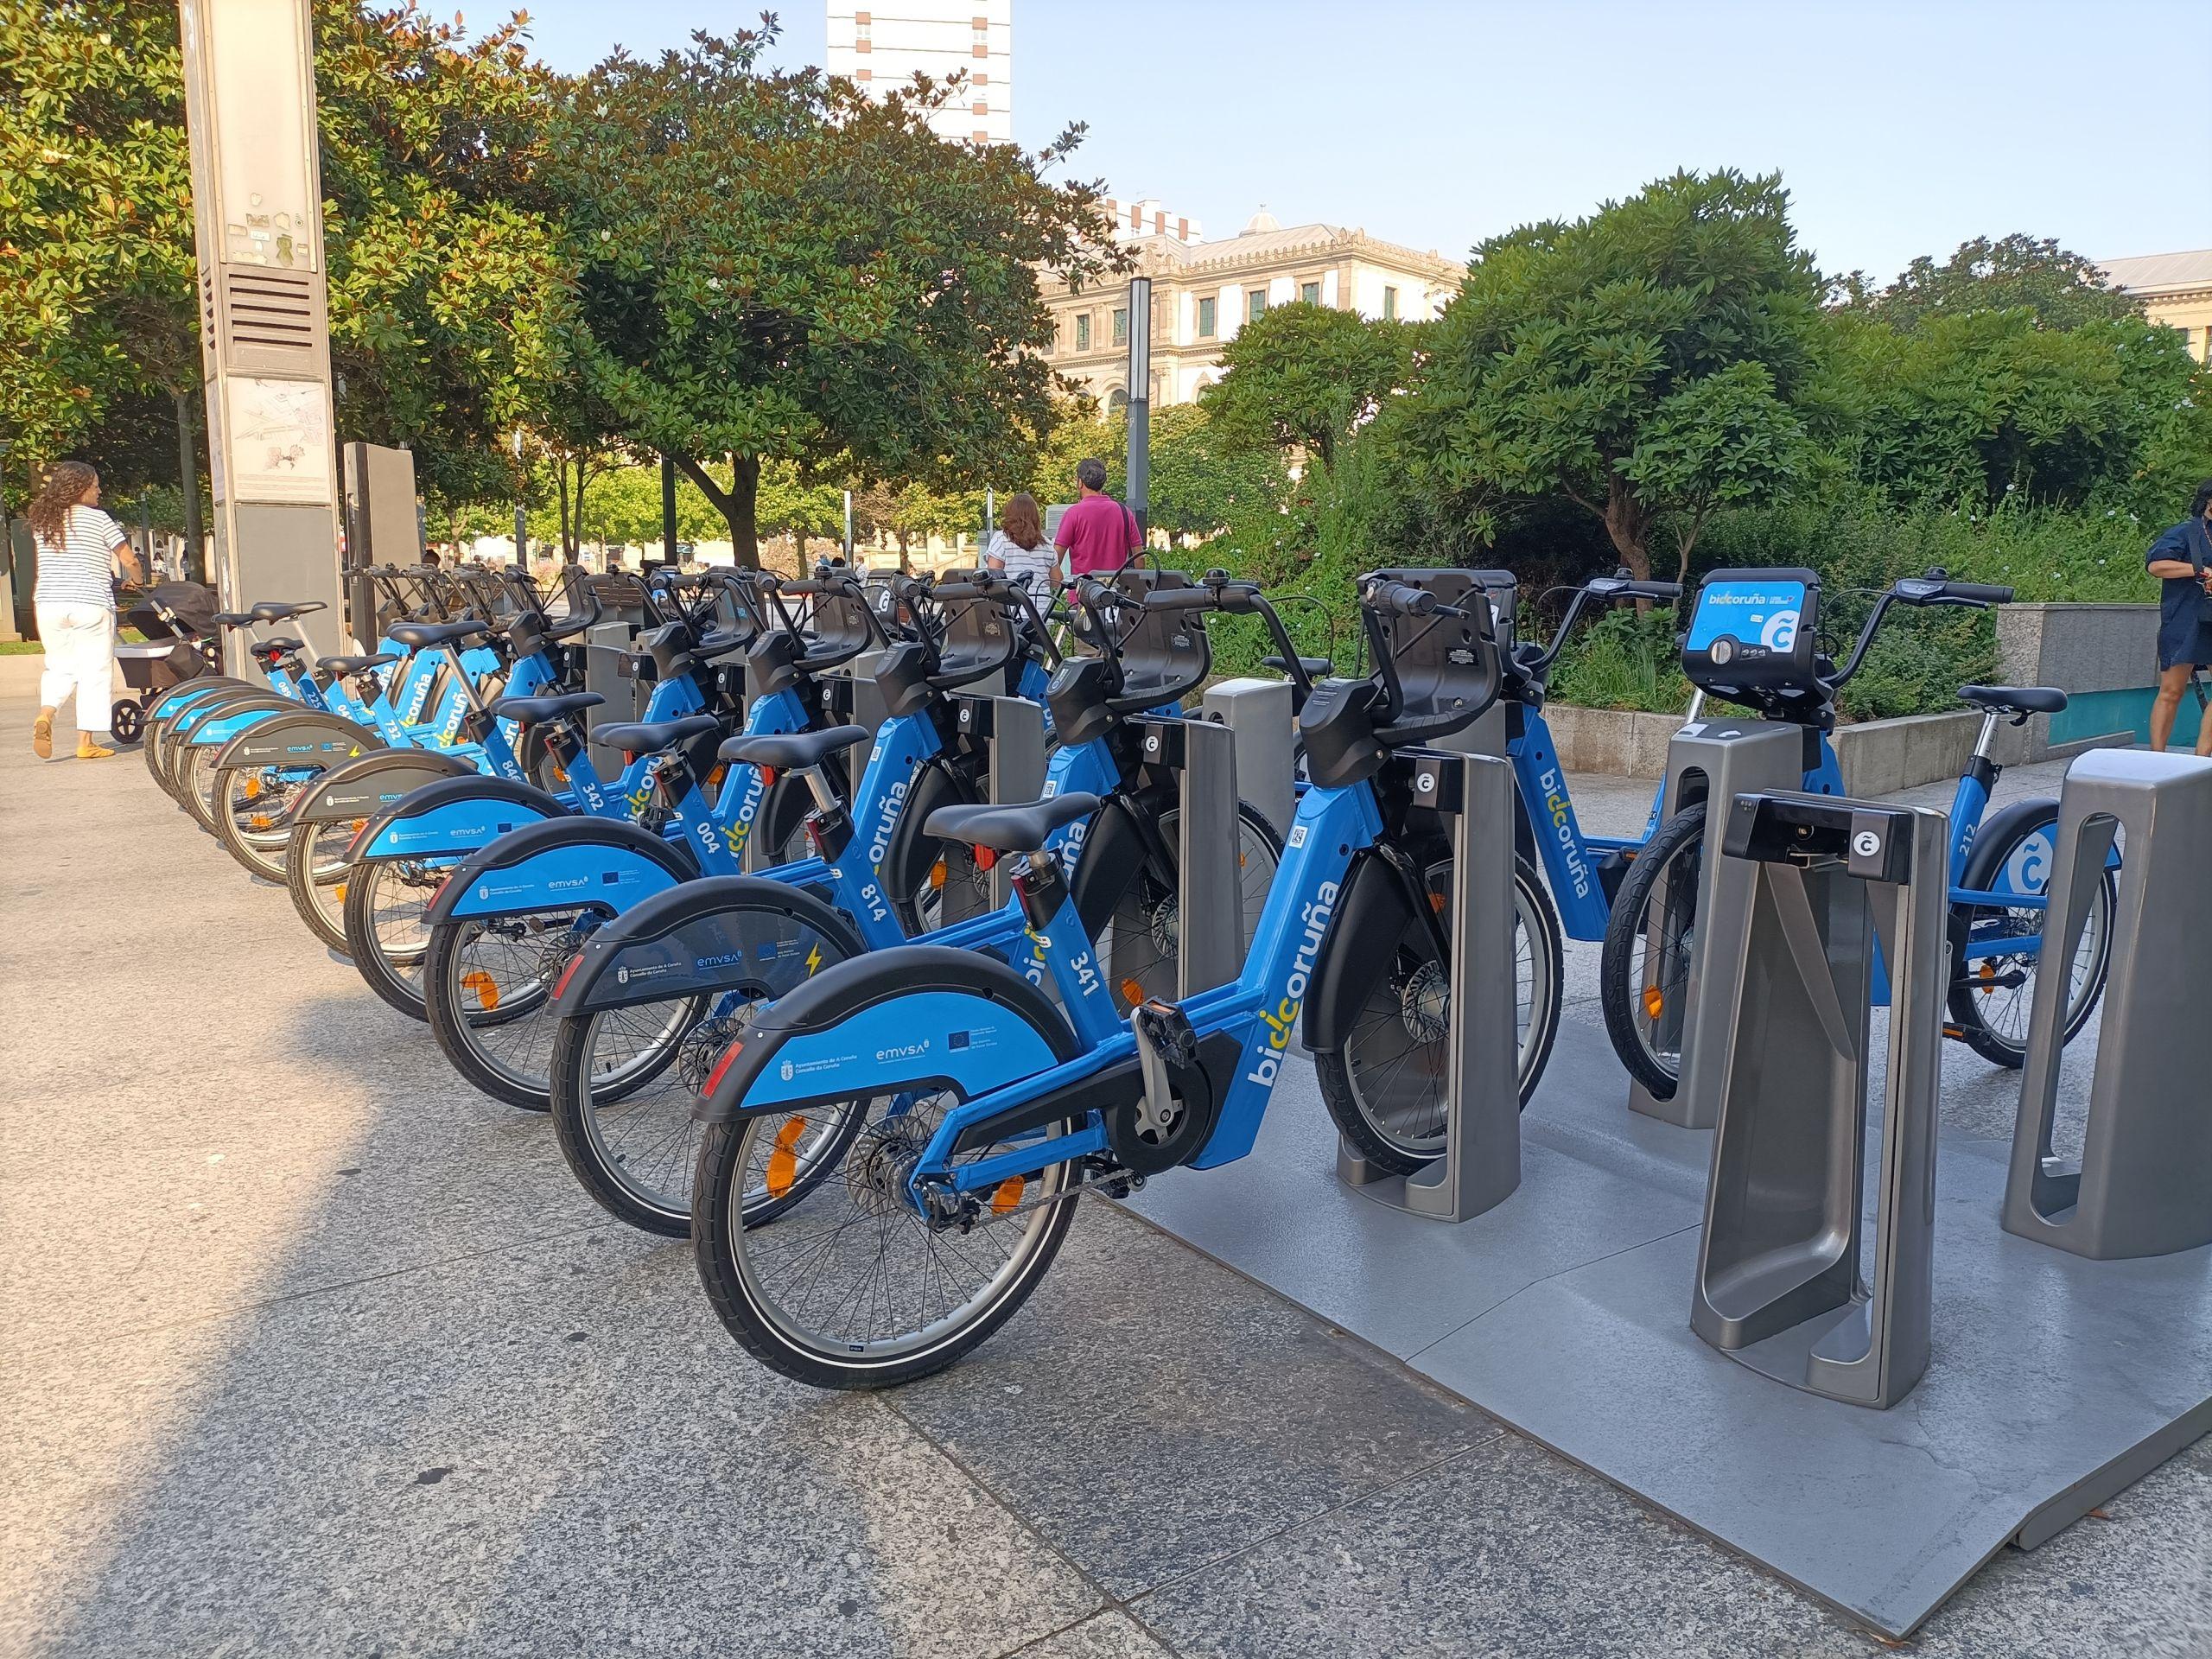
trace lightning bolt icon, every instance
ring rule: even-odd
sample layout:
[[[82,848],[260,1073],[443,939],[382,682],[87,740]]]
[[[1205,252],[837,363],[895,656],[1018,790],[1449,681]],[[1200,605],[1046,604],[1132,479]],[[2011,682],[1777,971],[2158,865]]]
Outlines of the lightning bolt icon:
[[[817,942],[811,949],[806,961],[805,965],[810,976],[817,970],[822,960],[821,945]]]

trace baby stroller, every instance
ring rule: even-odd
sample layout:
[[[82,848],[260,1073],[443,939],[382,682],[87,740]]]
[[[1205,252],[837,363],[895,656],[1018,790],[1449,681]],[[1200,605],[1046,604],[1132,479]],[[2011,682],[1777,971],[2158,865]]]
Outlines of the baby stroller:
[[[117,739],[129,743],[141,738],[149,699],[219,665],[219,648],[214,620],[217,601],[214,594],[203,585],[185,582],[162,582],[147,589],[123,613],[122,623],[144,635],[145,643],[118,643],[114,651],[124,683],[132,694],[112,705],[110,728]]]

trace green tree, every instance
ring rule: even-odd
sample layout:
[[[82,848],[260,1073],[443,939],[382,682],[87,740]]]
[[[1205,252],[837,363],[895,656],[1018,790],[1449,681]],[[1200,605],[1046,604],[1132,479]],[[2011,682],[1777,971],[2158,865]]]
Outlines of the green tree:
[[[584,389],[631,442],[672,455],[727,518],[741,563],[754,563],[761,465],[780,457],[818,472],[837,456],[862,474],[945,488],[1037,445],[1050,426],[1053,378],[1041,355],[1052,326],[1037,286],[1043,268],[1080,282],[1116,263],[1095,185],[1048,185],[1041,175],[1076,143],[1078,129],[1044,151],[944,143],[926,127],[926,112],[949,89],[898,92],[879,104],[813,70],[772,73],[758,62],[775,32],[771,20],[758,32],[696,41],[648,64],[618,53],[563,100],[555,170],[565,201],[581,315],[574,339]],[[704,458],[728,455],[734,464],[728,486],[711,475]]]
[[[141,0],[0,0],[0,434],[14,440],[11,475],[63,456],[125,403],[141,414],[153,396],[172,404],[199,386],[189,168],[183,129],[181,68],[175,9]]]
[[[1279,517],[1291,482],[1279,452],[1236,442],[1223,431],[1220,417],[1201,404],[1165,407],[1153,415],[1150,456],[1150,523],[1168,534],[1171,546]]]
[[[1836,296],[1846,307],[1904,332],[1912,332],[1936,320],[1977,312],[2026,308],[2040,327],[2065,330],[2092,321],[2140,319],[2142,302],[2114,288],[2094,262],[2061,247],[2055,239],[2015,233],[1996,239],[1978,238],[1963,244],[1940,266],[1929,256],[1917,257],[1895,281],[1877,291],[1861,272],[1853,272],[1834,285]]]
[[[1425,373],[1416,392],[1389,411],[1395,434],[1467,522],[1486,534],[1510,498],[1563,496],[1601,519],[1618,558],[1640,576],[1649,575],[1654,536],[1669,530],[1675,569],[1683,571],[1702,526],[1725,504],[1770,499],[1789,491],[1814,462],[1809,435],[1826,418],[1813,385],[1823,337],[1812,261],[1795,244],[1780,179],[1678,174],[1575,223],[1528,226],[1480,245],[1463,289],[1427,334]]]
[[[2012,493],[2040,504],[2081,505],[2102,493],[2126,496],[2145,482],[2155,494],[2183,493],[2212,461],[2212,375],[2190,360],[2177,333],[2134,318],[2091,321],[2065,330],[2039,326],[2035,311],[2024,307],[1928,316],[1909,334],[1848,312],[1835,318],[1833,363],[1838,394],[1851,408],[1856,435],[1845,448],[1855,474],[1905,503],[1993,502]]]
[[[1364,319],[1354,313],[1295,302],[1270,308],[1242,327],[1223,351],[1224,378],[1206,390],[1202,399],[1225,438],[1255,447],[1300,448],[1333,466],[1338,444],[1355,424],[1370,416],[1384,399],[1407,385],[1413,371],[1418,331],[1413,325]]]
[[[437,499],[494,491],[512,478],[502,441],[516,422],[558,402],[561,331],[551,325],[568,301],[537,181],[537,151],[553,78],[527,60],[516,23],[474,41],[404,10],[364,10],[345,0],[318,0],[315,17],[333,363],[346,388],[338,410],[342,436],[411,442],[426,491]],[[0,0],[0,419],[34,464],[79,448],[125,461],[121,474],[175,482],[175,423],[188,417],[200,383],[189,176],[176,8],[153,0]],[[146,441],[155,422],[168,425],[158,443]]]

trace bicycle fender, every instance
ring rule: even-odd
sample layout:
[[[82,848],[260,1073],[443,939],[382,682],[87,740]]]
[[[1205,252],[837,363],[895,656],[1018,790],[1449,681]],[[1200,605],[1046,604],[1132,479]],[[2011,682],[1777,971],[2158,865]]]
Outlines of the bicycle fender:
[[[935,945],[908,945],[870,953],[833,965],[766,1010],[728,1052],[711,1088],[694,1109],[695,1121],[715,1124],[806,1104],[876,1094],[950,1089],[969,1100],[1072,1058],[1080,1051],[1063,1017],[1043,993],[996,959]]]
[[[1969,889],[1992,893],[2037,894],[2046,891],[2056,868],[2058,802],[2050,798],[2031,798],[2011,804],[1987,817],[1974,833],[1960,885]],[[2037,844],[2031,848],[2019,845],[2038,825],[2048,828]],[[2121,864],[2117,847],[2107,855],[2105,868],[2117,870]]]
[[[302,791],[285,821],[327,823],[372,819],[426,784],[455,776],[474,776],[473,769],[454,755],[435,752],[389,748],[372,751],[328,769]]]
[[[246,698],[188,708],[177,721],[183,741],[191,747],[220,747],[252,724],[302,711],[300,704],[273,694],[261,694]]]
[[[349,861],[461,855],[474,852],[524,825],[571,815],[554,797],[529,785],[491,776],[471,774],[428,782],[372,818],[349,849]]]
[[[229,692],[232,693],[257,691],[260,689],[243,680],[219,677],[196,677],[159,694],[149,706],[146,717],[149,722],[168,719],[194,702]]]
[[[969,803],[973,798],[946,766],[932,763],[923,766],[906,798],[878,874],[887,896],[899,902],[909,901],[925,887],[939,851],[939,842],[921,830],[931,812],[939,806]]]
[[[758,984],[770,969],[808,948],[799,929],[807,928],[838,944],[840,960],[861,954],[866,947],[853,923],[817,894],[756,876],[704,877],[652,895],[591,935],[559,988],[550,1011],[559,1018],[576,1017],[602,1009]],[[741,903],[756,924],[763,908],[784,913],[794,925],[781,938],[747,940],[734,937],[722,918]],[[803,969],[810,976],[826,967],[816,945]]]
[[[581,905],[621,913],[645,898],[699,875],[696,860],[689,847],[631,823],[572,817],[524,825],[470,855],[455,869],[426,911],[427,924],[570,908]]]
[[[1129,814],[1135,809],[1129,801],[1117,796],[1109,800],[1090,819],[1071,885],[1071,894],[1086,932],[1095,941],[1110,923],[1115,909],[1136,879],[1145,859],[1144,843]]]
[[[1362,855],[1351,865],[1321,950],[1303,1011],[1302,1039],[1310,1051],[1333,1052],[1342,1047],[1355,1027],[1360,1010],[1380,975],[1387,975],[1397,943],[1414,918],[1401,881],[1389,867],[1372,855]]]
[[[218,770],[308,767],[319,770],[387,746],[381,736],[338,715],[296,710],[292,714],[253,723],[223,747],[216,760]]]

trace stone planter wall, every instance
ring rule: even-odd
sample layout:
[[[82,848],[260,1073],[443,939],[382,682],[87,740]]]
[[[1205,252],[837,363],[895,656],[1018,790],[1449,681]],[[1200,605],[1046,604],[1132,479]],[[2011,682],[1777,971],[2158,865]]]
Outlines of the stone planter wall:
[[[1834,738],[1847,789],[1858,795],[1881,795],[1957,775],[1973,750],[1980,720],[1978,714],[1964,710],[1868,722],[1840,728]],[[1543,711],[1561,760],[1567,770],[1656,779],[1663,775],[1669,744],[1681,723],[1680,715],[1593,709],[1553,703]]]

